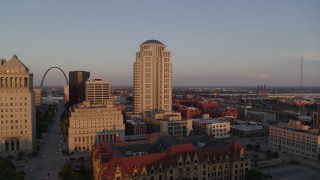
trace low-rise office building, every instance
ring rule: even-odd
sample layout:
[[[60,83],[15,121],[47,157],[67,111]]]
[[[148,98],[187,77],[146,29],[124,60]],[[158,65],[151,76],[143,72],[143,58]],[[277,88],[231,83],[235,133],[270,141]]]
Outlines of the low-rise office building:
[[[266,136],[268,135],[268,131],[267,128],[262,125],[257,123],[258,122],[249,122],[245,121],[237,120],[235,124],[231,125],[230,132],[231,130],[231,134],[236,135],[242,137],[251,137]]]
[[[99,144],[104,141],[110,142],[114,142],[117,136],[123,141],[125,134],[125,127],[123,123],[123,116],[121,112],[114,107],[110,101],[107,105],[99,106],[93,106],[86,102],[84,104],[76,105],[70,108],[69,124],[68,131],[68,148],[69,152],[78,151],[90,151],[92,147]]]
[[[269,125],[269,146],[274,149],[284,151],[304,157],[313,159],[318,161],[320,152],[320,134],[318,129],[309,129],[309,126],[304,125],[299,121],[292,120],[287,123],[279,123],[279,125]]]
[[[139,135],[146,134],[146,123],[143,122],[139,120],[126,120],[125,128],[126,134],[127,135]]]
[[[202,102],[197,102],[196,105],[197,108],[200,109],[202,114],[210,114],[210,112],[215,110],[216,109],[220,107],[219,103],[217,102],[211,102],[206,101]]]
[[[181,114],[176,112],[164,112],[160,113],[155,113],[150,115],[144,115],[142,119],[147,125],[147,133],[160,132],[166,132],[173,137],[178,137],[189,136],[190,132],[192,129],[192,120],[181,120]]]
[[[247,110],[246,119],[250,121],[261,122],[259,123],[265,124],[269,124],[271,122],[276,121],[277,113],[274,111],[266,111],[254,110],[250,109],[252,110]]]
[[[192,125],[193,131],[195,135],[208,135],[212,136],[217,139],[225,138],[229,138],[230,136],[230,122],[228,121],[221,121],[217,119],[193,119],[192,121]]]
[[[210,116],[214,118],[225,117],[232,117],[236,119],[238,118],[238,109],[234,108],[226,107],[228,108],[220,108],[213,111],[212,111],[210,115],[212,115]]]
[[[185,119],[189,119],[200,118],[201,116],[201,110],[197,109],[199,108],[192,107],[182,106],[180,104],[179,108],[179,112],[180,112],[182,117]]]

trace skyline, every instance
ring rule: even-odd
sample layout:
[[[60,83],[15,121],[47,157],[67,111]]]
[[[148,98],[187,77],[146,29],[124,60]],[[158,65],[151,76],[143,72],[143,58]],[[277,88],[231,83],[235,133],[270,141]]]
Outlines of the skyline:
[[[35,86],[39,85],[46,70],[52,66],[58,66],[66,72],[77,70],[91,71],[92,77],[99,77],[115,86],[124,85],[132,85],[133,79],[133,63],[140,44],[149,39],[155,39],[161,41],[171,51],[173,68],[173,86],[254,86],[264,84],[268,86],[300,86],[300,58],[304,57],[304,86],[320,86],[320,64],[320,26],[318,22],[320,2],[316,1],[271,1],[265,2],[243,1],[216,2],[206,1],[201,4],[195,4],[190,1],[184,1],[183,6],[178,2],[165,3],[161,2],[146,3],[146,1],[132,2],[104,2],[92,3],[73,1],[56,3],[31,1],[18,3],[12,2],[2,2],[3,9],[0,13],[1,30],[0,43],[0,57],[10,60],[15,53],[34,75]],[[64,85],[65,81],[62,73],[52,69],[47,75],[44,85]]]

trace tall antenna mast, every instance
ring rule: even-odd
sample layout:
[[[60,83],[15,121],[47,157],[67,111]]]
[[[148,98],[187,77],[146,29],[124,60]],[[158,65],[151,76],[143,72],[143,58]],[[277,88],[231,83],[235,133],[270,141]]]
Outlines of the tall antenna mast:
[[[298,117],[301,122],[301,117],[303,102],[304,97],[303,90],[303,59],[301,56],[301,65],[300,63],[301,73],[300,86],[299,99],[298,104],[299,102],[299,117]]]

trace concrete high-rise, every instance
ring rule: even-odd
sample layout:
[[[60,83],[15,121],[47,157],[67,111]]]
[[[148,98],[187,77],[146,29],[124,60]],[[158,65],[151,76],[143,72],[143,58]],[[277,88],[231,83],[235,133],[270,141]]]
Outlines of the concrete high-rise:
[[[166,50],[166,46],[162,43],[156,40],[148,40],[140,45],[140,51],[136,53],[136,60],[134,63],[134,113],[136,114],[145,113],[149,114],[152,112],[162,111],[171,112],[172,106],[172,72],[171,53]]]
[[[110,101],[110,83],[106,82],[99,78],[94,78],[93,81],[87,80],[85,83],[85,97],[86,101],[87,101],[94,105],[101,105],[106,104],[107,101]]]
[[[35,101],[35,97],[33,89],[33,74],[29,73],[29,69],[20,61],[15,54],[12,59],[6,62],[7,61],[2,60],[0,66],[0,136],[0,155],[6,155],[10,154],[13,155],[20,151],[31,152],[36,139],[36,124]]]
[[[69,102],[70,106],[83,102],[85,99],[85,84],[86,80],[90,78],[90,72],[82,71],[70,71],[69,74]]]

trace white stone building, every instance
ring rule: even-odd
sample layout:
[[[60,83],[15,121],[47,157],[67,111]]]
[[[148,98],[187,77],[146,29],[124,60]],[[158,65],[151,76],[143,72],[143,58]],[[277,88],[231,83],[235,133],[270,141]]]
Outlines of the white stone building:
[[[70,108],[69,124],[68,131],[68,148],[69,152],[78,151],[90,151],[92,147],[99,144],[104,141],[111,143],[115,141],[117,135],[123,142],[125,138],[125,126],[123,122],[123,116],[121,112],[114,107],[111,102],[105,105],[101,106],[97,106],[91,105],[87,102],[84,102],[84,104],[76,105]]]
[[[29,69],[20,61],[15,54],[9,61],[2,60],[0,66],[0,155],[7,155],[9,154],[14,155],[20,151],[31,152],[34,145],[36,137],[36,123],[35,102],[35,98],[33,90],[33,74],[29,72]]]

